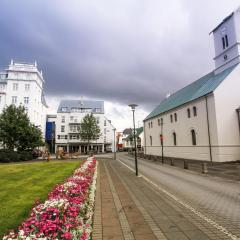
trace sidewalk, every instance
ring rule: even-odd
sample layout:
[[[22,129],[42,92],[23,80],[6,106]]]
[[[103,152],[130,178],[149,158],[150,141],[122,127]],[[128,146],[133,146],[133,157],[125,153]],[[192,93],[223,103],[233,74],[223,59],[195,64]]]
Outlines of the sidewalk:
[[[152,240],[156,239],[165,240],[209,240],[230,239],[229,237],[218,230],[213,226],[167,196],[163,193],[155,189],[140,177],[136,177],[134,173],[117,161],[109,159],[100,159],[98,162],[98,174],[96,200],[93,229],[93,240],[117,240],[124,239],[128,240],[132,239],[141,240]]]

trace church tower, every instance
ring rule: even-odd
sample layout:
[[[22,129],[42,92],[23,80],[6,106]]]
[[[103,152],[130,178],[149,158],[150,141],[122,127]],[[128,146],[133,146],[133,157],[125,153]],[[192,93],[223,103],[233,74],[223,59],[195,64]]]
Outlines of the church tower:
[[[228,16],[215,28],[213,30],[211,33],[213,33],[215,51],[215,55],[214,59],[215,63],[215,72],[216,74],[240,62],[240,8],[237,9],[237,10],[233,12]]]

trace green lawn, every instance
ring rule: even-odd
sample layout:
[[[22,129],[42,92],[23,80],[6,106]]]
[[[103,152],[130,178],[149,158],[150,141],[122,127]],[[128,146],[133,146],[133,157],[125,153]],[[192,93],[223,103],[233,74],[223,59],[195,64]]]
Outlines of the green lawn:
[[[79,165],[81,161],[74,161],[66,160],[64,161],[38,162],[32,163],[1,164],[0,165],[0,238],[10,229],[16,229],[21,222],[26,218],[36,198],[38,198],[42,201],[46,199],[48,192],[53,188],[55,184],[62,182],[66,177],[70,176],[74,169],[76,169]]]

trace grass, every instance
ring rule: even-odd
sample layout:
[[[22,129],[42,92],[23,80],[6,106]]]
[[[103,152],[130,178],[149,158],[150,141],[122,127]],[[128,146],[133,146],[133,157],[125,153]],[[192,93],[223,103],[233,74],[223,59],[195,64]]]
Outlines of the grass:
[[[39,162],[8,164],[0,164],[0,239],[11,229],[16,229],[23,220],[26,219],[36,199],[39,198],[41,202],[46,199],[48,192],[58,183],[64,181],[66,177],[70,176],[74,169],[78,167],[81,161],[72,161],[68,160],[64,161]]]

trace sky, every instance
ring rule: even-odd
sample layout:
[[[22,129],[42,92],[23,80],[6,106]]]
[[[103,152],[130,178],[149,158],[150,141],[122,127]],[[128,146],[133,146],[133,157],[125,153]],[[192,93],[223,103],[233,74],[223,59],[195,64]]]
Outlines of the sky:
[[[173,0],[167,1],[151,0],[22,0],[0,0],[0,69],[4,69],[9,64],[11,59],[29,62],[37,61],[39,67],[43,72],[46,83],[44,89],[50,114],[56,112],[60,99],[87,99],[104,100],[106,116],[110,119],[118,131],[132,126],[132,112],[128,106],[129,102],[138,104],[136,111],[136,126],[141,126],[144,118],[165,98],[168,93],[173,93],[214,69],[214,49],[211,31],[224,18],[240,5],[240,1],[232,0],[203,0],[199,1],[185,0]]]

